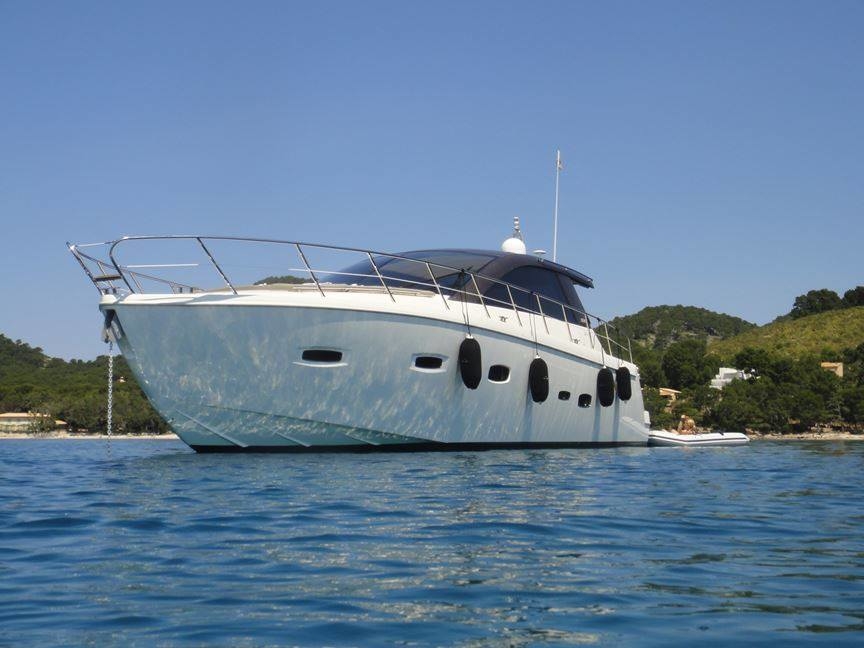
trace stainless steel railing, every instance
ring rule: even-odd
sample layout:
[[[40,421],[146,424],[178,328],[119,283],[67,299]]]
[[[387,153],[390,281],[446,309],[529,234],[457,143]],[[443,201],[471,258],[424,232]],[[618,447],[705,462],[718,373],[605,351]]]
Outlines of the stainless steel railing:
[[[140,268],[167,269],[186,267],[198,267],[198,263],[179,263],[123,265],[117,259],[118,246],[134,241],[188,241],[195,244],[229,291],[238,295],[238,286],[216,259],[211,248],[215,242],[231,242],[284,245],[295,250],[303,267],[287,268],[287,272],[301,272],[308,275],[317,292],[326,299],[327,290],[346,289],[347,284],[322,281],[323,277],[353,277],[373,280],[378,283],[393,302],[397,301],[398,288],[409,284],[410,288],[436,293],[448,311],[454,303],[479,303],[488,319],[493,319],[489,306],[504,308],[515,313],[519,327],[524,326],[523,319],[539,317],[546,331],[550,332],[548,318],[564,322],[570,341],[577,341],[571,326],[587,327],[591,345],[599,344],[602,353],[632,359],[631,341],[604,319],[516,285],[463,269],[400,255],[357,248],[272,239],[241,237],[184,235],[168,236],[132,236],[102,243],[76,245],[67,243],[69,250],[101,294],[146,293],[143,282],[151,282],[164,287],[174,294],[205,292],[205,288],[143,272]],[[355,253],[367,258],[375,274],[361,274],[312,267],[307,255],[307,250],[318,250]],[[428,274],[428,280],[389,276],[375,258],[408,262],[416,265]],[[477,280],[489,286],[499,285],[506,289],[507,301],[483,295]],[[441,275],[452,276],[455,272],[459,278],[458,287],[443,285],[436,276],[436,269]],[[100,247],[107,250],[107,259],[95,256],[91,250]],[[243,290],[261,289],[259,286],[242,286]],[[528,295],[527,299],[515,299],[514,295]]]

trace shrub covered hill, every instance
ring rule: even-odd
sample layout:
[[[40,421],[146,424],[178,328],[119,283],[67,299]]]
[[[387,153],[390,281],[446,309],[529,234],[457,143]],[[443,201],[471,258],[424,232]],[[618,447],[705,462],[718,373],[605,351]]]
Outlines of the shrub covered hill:
[[[14,341],[0,333],[0,412],[36,412],[49,415],[52,419],[65,420],[73,430],[105,431],[106,425],[107,381],[108,357],[103,355],[92,361],[73,360],[67,361],[46,356],[39,347],[33,347],[20,341]],[[134,379],[123,357],[117,355],[114,366],[114,430],[119,433],[164,433],[168,428],[150,405]]]
[[[756,325],[737,317],[715,312],[699,307],[678,305],[674,306],[664,305],[663,306],[647,307],[632,315],[614,318],[609,322],[634,342],[654,350],[661,351],[674,342],[691,338],[707,340],[722,340],[756,328]]]
[[[825,425],[864,432],[864,304],[864,289],[856,287],[842,298],[828,290],[812,291],[797,298],[791,312],[760,328],[735,318],[695,308],[677,307],[648,308],[634,315],[612,321],[636,341],[633,346],[634,359],[640,367],[646,405],[655,427],[674,427],[680,414],[691,415],[702,426],[733,430],[800,431]],[[734,381],[721,391],[708,386],[720,365],[746,370],[752,378]],[[842,378],[821,368],[820,361],[844,362],[844,374]],[[659,395],[659,387],[670,387],[680,392],[673,405]]]
[[[784,317],[764,326],[751,329],[733,337],[709,342],[709,351],[723,358],[732,358],[747,348],[764,350],[784,357],[797,358],[810,355],[819,356],[827,360],[840,353],[845,349],[856,347],[864,342],[864,306],[822,312],[797,318]]]

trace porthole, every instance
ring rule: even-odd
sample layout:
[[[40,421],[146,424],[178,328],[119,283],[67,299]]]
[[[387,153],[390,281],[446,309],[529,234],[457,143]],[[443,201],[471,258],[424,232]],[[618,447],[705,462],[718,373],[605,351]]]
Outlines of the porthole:
[[[301,356],[303,361],[308,362],[326,364],[332,364],[340,362],[343,356],[342,352],[340,351],[329,349],[307,349],[303,351]]]
[[[441,369],[443,362],[443,358],[436,356],[420,355],[422,356],[416,356],[414,362],[414,366],[419,369],[430,370]]]
[[[571,395],[569,391],[565,391],[561,390],[563,391],[559,391],[558,396],[559,400],[566,401],[570,399]]]
[[[493,365],[489,368],[488,377],[489,381],[499,383],[507,382],[509,378],[510,368],[503,365]]]
[[[592,395],[584,393],[579,396],[578,401],[578,406],[582,408],[587,408],[591,406],[592,400]]]

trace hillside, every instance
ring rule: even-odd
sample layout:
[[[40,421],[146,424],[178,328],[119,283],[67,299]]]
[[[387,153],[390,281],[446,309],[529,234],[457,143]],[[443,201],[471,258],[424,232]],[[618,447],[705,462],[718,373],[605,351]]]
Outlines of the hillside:
[[[677,306],[664,305],[653,307],[647,307],[632,315],[614,318],[610,323],[619,329],[633,341],[655,350],[663,350],[674,342],[686,339],[722,340],[756,328],[756,325],[739,318],[697,307],[676,305]]]
[[[254,285],[291,284],[302,284],[311,281],[311,279],[298,277],[291,275],[281,275],[277,276],[269,276],[254,282]]]
[[[724,358],[731,358],[746,347],[764,349],[786,357],[800,357],[806,355],[831,355],[845,349],[856,347],[864,342],[864,305],[859,307],[834,310],[796,319],[788,319],[778,320],[762,327],[752,329],[725,340],[710,341],[708,351]]]
[[[107,356],[101,356],[92,361],[66,360],[46,356],[39,347],[33,347],[20,341],[14,341],[0,333],[0,412],[40,412],[68,422],[72,428],[99,431],[105,430],[107,389]],[[115,398],[114,421],[116,432],[153,433],[167,431],[166,425],[151,407],[135,381],[127,364],[122,356],[115,356]]]

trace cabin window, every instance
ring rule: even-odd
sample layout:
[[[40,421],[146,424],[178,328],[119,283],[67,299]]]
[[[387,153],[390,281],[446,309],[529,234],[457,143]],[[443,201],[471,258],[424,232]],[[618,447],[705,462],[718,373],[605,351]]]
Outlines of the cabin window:
[[[543,315],[563,321],[564,317],[561,304],[568,305],[572,303],[569,293],[573,289],[569,282],[565,284],[557,272],[542,267],[524,266],[512,270],[501,277],[502,281],[522,289],[511,288],[513,301],[520,310],[538,312],[542,309]],[[486,297],[495,305],[509,308],[511,304],[506,285],[496,284],[486,293]],[[578,316],[568,310],[567,319],[573,323],[577,323]],[[570,290],[564,289],[566,284]]]
[[[477,273],[497,257],[481,253],[453,250],[431,250],[405,253],[406,258],[396,258],[385,255],[374,255],[376,270],[368,259],[359,262],[336,273],[321,273],[320,279],[337,284],[381,286],[381,280],[378,276],[379,271],[389,287],[400,287],[412,289],[435,290],[434,283],[438,284],[441,288],[462,289],[471,282],[469,273]],[[464,269],[465,273],[439,266]],[[430,267],[435,276],[435,283],[430,275]],[[469,285],[468,292],[473,289]]]
[[[571,395],[569,391],[565,391],[561,390],[563,391],[559,391],[558,396],[559,400],[566,401],[570,399]]]
[[[570,296],[566,303],[573,305],[576,311],[568,309],[567,313],[568,321],[572,323],[587,327],[589,326],[589,322],[577,290],[577,284],[574,284],[569,278],[561,276],[561,279],[564,284],[564,291]]]
[[[591,406],[592,398],[591,394],[584,393],[579,396],[578,401],[578,406],[582,408],[587,408]]]

